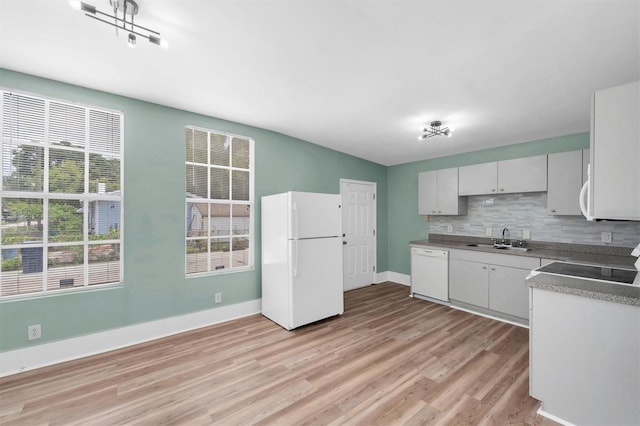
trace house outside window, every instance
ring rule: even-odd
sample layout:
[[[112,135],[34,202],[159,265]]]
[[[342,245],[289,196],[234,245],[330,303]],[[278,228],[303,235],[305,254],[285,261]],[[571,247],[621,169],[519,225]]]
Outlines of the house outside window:
[[[185,129],[185,233],[186,237],[185,254],[185,270],[187,276],[246,270],[253,269],[253,202],[254,186],[253,181],[254,142],[251,138],[188,126]]]
[[[0,297],[22,297],[46,294],[63,290],[75,290],[122,283],[122,173],[123,117],[121,113],[32,95],[1,90],[0,119],[2,179],[0,183],[0,203],[2,207],[2,220],[0,230]]]

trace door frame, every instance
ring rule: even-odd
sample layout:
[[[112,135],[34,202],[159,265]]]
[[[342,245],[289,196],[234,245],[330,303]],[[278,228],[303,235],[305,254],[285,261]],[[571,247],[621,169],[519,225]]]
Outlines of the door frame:
[[[375,234],[373,240],[373,267],[374,267],[372,284],[376,284],[378,273],[379,273],[377,265],[377,239],[378,235],[377,226],[377,182],[365,181],[343,178],[339,178],[339,192],[342,198],[343,197],[342,188],[344,184],[348,183],[357,184],[368,185],[372,186],[374,196],[373,200],[374,202],[372,223]],[[344,224],[343,226],[343,235],[344,233]]]

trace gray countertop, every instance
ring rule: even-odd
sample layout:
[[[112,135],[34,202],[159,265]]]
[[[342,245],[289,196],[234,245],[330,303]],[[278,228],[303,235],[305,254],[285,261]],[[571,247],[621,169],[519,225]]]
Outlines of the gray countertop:
[[[630,255],[632,248],[626,247],[584,245],[534,241],[527,241],[527,246],[531,250],[526,252],[514,250],[505,251],[484,247],[472,247],[465,245],[470,243],[491,244],[491,239],[476,237],[436,234],[432,234],[429,239],[410,241],[411,246],[426,246],[475,251],[531,257],[590,264],[605,265],[613,267],[634,268],[635,257]]]
[[[640,286],[634,285],[628,285],[602,281],[576,278],[540,272],[534,272],[526,278],[527,284],[531,287],[556,292],[569,294],[629,305],[640,306]]]
[[[470,243],[491,244],[491,239],[478,237],[432,234],[429,239],[410,241],[411,246],[426,246],[475,251],[531,257],[590,264],[635,269],[634,264],[636,258],[630,255],[632,249],[627,247],[599,246],[559,243],[527,241],[527,245],[530,251],[503,251],[488,247],[472,247],[465,245]],[[640,306],[640,286],[561,276],[545,273],[536,272],[527,278],[527,283],[530,287],[619,303]]]

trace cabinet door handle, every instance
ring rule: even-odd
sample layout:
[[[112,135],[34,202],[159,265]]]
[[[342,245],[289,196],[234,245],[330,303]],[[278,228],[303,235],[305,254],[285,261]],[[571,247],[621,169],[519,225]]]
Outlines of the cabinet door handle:
[[[487,269],[487,266],[482,266],[482,269],[485,270]]]
[[[440,209],[439,211],[438,209],[438,213],[441,213]]]
[[[492,267],[491,270],[494,271],[495,271],[495,267]]]
[[[500,191],[503,192],[504,190],[504,188],[500,188]]]
[[[495,192],[496,190],[497,189],[493,188],[492,187],[491,192]]]
[[[554,213],[556,212],[556,209],[551,209],[551,212]]]
[[[436,213],[436,211],[434,210],[432,210],[432,213]]]

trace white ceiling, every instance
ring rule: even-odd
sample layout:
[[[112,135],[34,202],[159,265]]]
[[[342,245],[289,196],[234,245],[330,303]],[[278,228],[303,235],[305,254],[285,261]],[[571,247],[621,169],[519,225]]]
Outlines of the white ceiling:
[[[301,0],[137,0],[141,8],[135,23],[158,30],[171,45],[165,50],[139,39],[137,49],[129,49],[122,34],[116,39],[113,28],[90,19],[70,7],[67,0],[0,0],[0,67],[145,100],[276,131],[385,165],[392,165],[468,151],[588,131],[591,92],[640,79],[640,0]],[[421,125],[437,118],[456,129],[454,136],[417,140]],[[105,12],[109,11],[109,0],[85,0]]]

